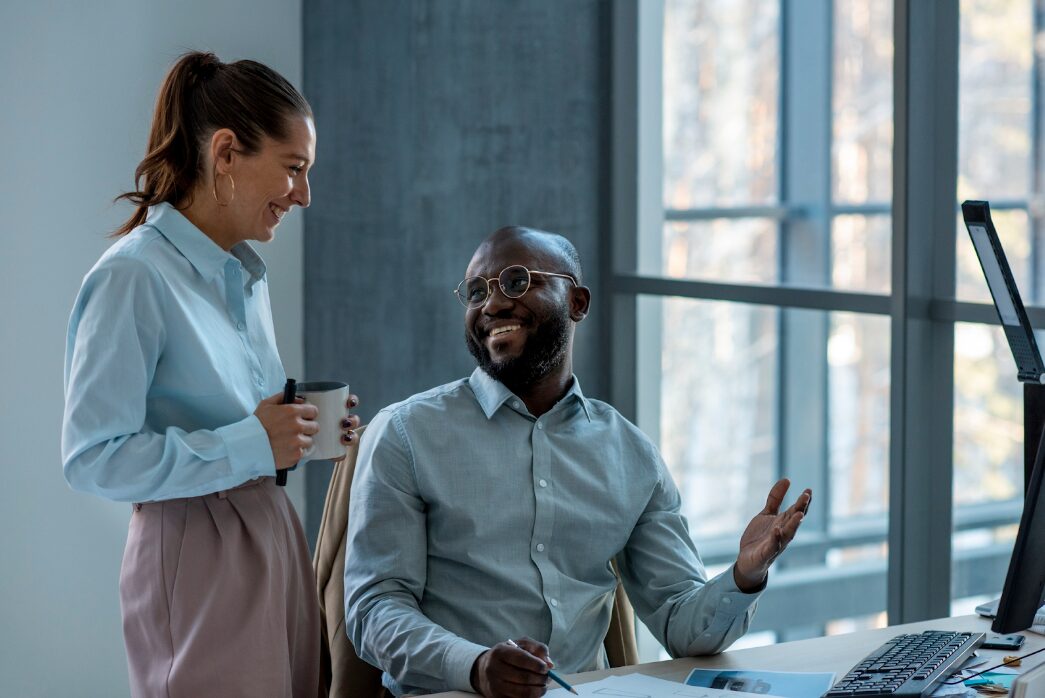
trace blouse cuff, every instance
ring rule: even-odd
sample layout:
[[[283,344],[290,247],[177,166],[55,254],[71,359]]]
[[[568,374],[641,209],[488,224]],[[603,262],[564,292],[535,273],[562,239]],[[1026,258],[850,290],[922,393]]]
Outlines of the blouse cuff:
[[[224,441],[232,474],[241,475],[245,480],[261,476],[274,476],[276,472],[275,463],[267,432],[254,414],[240,421],[215,430]]]

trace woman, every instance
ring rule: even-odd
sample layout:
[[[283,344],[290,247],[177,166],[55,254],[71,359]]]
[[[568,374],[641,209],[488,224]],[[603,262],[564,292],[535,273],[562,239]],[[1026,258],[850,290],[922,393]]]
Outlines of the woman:
[[[285,375],[275,345],[264,263],[246,241],[270,241],[282,217],[292,206],[309,206],[308,171],[314,158],[315,134],[310,106],[294,87],[272,70],[252,60],[223,64],[211,53],[184,54],[166,76],[158,97],[146,156],[135,171],[138,190],[120,196],[138,205],[135,214],[114,234],[120,237],[86,276],[73,310],[67,342],[63,456],[65,476],[73,488],[134,505],[120,580],[124,632],[134,696],[315,696],[318,690],[320,640],[314,576],[301,526],[283,490],[273,483],[276,472],[296,465],[318,429],[313,405],[281,403]],[[350,442],[359,418],[342,421],[343,441]]]

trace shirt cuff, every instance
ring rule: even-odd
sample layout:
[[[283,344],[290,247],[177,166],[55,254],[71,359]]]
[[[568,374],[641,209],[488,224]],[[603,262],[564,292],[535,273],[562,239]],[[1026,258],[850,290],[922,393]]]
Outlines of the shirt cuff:
[[[752,592],[743,592],[736,584],[733,573],[732,566],[708,583],[716,587],[719,596],[717,612],[735,615],[740,615],[753,606],[767,586],[768,580],[768,575],[762,585],[756,590]]]
[[[222,439],[226,447],[231,474],[244,476],[244,480],[260,476],[274,476],[276,472],[274,458],[266,430],[255,415],[250,416],[238,422],[218,428],[216,431]]]
[[[447,690],[454,690],[470,692],[475,692],[470,680],[471,670],[477,658],[490,648],[462,639],[449,645],[446,650],[443,661],[443,673],[447,683]]]

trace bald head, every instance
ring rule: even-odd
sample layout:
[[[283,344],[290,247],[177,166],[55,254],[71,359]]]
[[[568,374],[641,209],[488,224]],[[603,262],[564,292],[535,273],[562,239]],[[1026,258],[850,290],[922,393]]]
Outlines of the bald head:
[[[485,253],[507,247],[515,249],[524,249],[532,256],[539,259],[546,266],[540,267],[546,271],[568,274],[573,277],[578,285],[583,285],[581,260],[575,246],[566,238],[557,234],[520,226],[506,226],[497,230],[482,242],[473,257],[473,263]]]

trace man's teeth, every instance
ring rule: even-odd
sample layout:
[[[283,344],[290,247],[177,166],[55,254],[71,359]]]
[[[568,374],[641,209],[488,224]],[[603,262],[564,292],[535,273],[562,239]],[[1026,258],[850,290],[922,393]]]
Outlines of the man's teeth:
[[[284,210],[280,208],[270,204],[270,209],[274,214],[278,220],[282,220],[281,219],[285,212]]]
[[[495,337],[519,329],[520,325],[509,325],[495,328],[490,332],[490,336]]]

